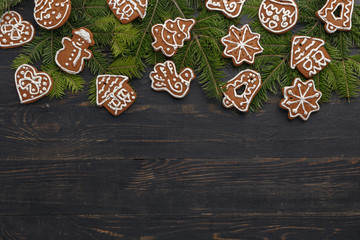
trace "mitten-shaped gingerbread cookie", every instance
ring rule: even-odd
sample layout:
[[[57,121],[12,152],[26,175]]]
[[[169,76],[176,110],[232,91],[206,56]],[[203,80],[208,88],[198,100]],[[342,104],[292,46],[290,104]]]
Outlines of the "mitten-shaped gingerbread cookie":
[[[166,62],[156,64],[154,70],[150,74],[150,78],[152,81],[151,87],[156,91],[166,91],[170,93],[173,97],[177,98],[181,98],[185,97],[189,90],[191,81],[195,78],[195,74],[193,70],[189,68],[184,68],[179,74],[177,73],[175,63],[171,61],[166,61]]]
[[[146,11],[148,3],[148,0],[107,0],[107,3],[111,10],[122,24],[126,24],[132,21],[138,17],[142,19],[146,16]]]
[[[93,55],[91,50],[87,48],[94,45],[93,35],[89,29],[83,28],[79,29],[73,30],[73,38],[63,37],[62,42],[63,48],[57,51],[55,58],[55,61],[62,70],[71,74],[76,74],[82,71],[84,67],[84,60],[88,60],[92,58]]]
[[[195,24],[195,19],[184,19],[179,17],[174,20],[169,20],[171,19],[166,20],[164,24],[157,24],[152,27],[152,35],[155,40],[152,45],[155,51],[161,50],[164,55],[168,57],[174,56],[178,48],[183,47],[185,40],[189,40],[191,37],[190,31]]]
[[[18,13],[14,11],[5,12],[0,20],[0,47],[5,49],[8,48],[12,48],[21,46],[29,42],[33,39],[35,32],[34,28],[31,23],[27,21],[23,21],[22,16]]]
[[[71,12],[71,0],[35,0],[34,18],[40,27],[50,30],[58,28],[65,24],[69,17]]]

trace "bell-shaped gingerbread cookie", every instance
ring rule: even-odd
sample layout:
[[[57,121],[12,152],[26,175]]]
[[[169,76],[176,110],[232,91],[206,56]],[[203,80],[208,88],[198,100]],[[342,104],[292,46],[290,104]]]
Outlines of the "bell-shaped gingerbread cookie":
[[[320,10],[316,12],[317,17],[319,17],[325,24],[325,30],[329,33],[333,33],[338,30],[341,31],[350,31],[352,26],[352,16],[354,5],[355,0],[328,0],[324,6]],[[336,13],[339,12],[339,14]]]
[[[256,95],[260,88],[262,83],[260,74],[253,70],[244,70],[228,82],[224,87],[227,90],[224,92],[223,105],[224,107],[229,108],[235,107],[237,109],[242,112],[248,112],[249,108],[251,102]],[[242,87],[245,87],[244,91],[240,92]]]

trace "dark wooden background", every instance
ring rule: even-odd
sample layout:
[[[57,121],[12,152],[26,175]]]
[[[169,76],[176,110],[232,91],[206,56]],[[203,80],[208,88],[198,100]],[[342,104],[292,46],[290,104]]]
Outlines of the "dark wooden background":
[[[13,71],[9,66],[22,49],[18,48],[0,52],[0,240],[24,240],[60,239],[69,240],[108,239],[141,240],[226,240],[250,239],[267,240],[360,239],[360,99],[352,99],[351,103],[334,97],[332,101],[321,106],[321,111],[312,115],[309,121],[305,123],[298,119],[289,122],[286,112],[277,107],[282,96],[272,96],[269,102],[261,110],[251,114],[243,114],[223,108],[220,103],[206,98],[197,82],[193,82],[188,96],[182,100],[175,100],[167,94],[151,91],[148,73],[141,79],[135,79],[131,81],[138,94],[138,100],[130,109],[117,118],[111,116],[105,109],[90,105],[85,92],[65,96],[63,100],[50,100],[46,98],[29,105],[20,105],[14,83]],[[32,17],[33,1],[29,0],[15,8],[37,27]],[[85,71],[83,75],[89,83],[92,76]],[[229,72],[229,78],[237,73]]]

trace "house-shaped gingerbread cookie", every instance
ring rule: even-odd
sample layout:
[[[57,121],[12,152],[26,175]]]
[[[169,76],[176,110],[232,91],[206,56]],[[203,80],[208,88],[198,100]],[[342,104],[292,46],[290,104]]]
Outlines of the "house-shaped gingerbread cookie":
[[[318,73],[329,64],[331,60],[329,55],[324,46],[325,42],[322,39],[296,35],[292,37],[292,44],[290,62],[290,67],[293,69],[297,68],[306,78],[310,78]]]

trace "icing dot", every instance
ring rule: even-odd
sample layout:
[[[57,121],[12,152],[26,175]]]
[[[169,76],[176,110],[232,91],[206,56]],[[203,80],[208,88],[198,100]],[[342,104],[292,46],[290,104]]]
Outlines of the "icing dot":
[[[44,91],[48,90],[44,87],[41,89]]]
[[[74,57],[74,53],[71,53],[71,56]]]
[[[189,74],[187,73],[185,73],[185,77],[189,77]]]
[[[73,58],[69,58],[69,61],[73,60],[71,59]]]
[[[169,26],[172,28],[175,26],[172,24]]]
[[[309,85],[309,87],[312,87],[313,86],[311,82]]]
[[[43,85],[46,86],[47,86],[47,82],[43,82]],[[47,80],[46,78],[45,80]]]
[[[76,50],[76,49],[74,49],[73,51],[75,54]]]
[[[28,95],[25,93],[21,96],[26,97]]]
[[[293,113],[297,113],[297,109],[293,109],[293,111],[292,109]]]
[[[43,94],[43,91],[40,90],[40,94]]]
[[[170,39],[170,35],[169,36],[168,34],[167,39]]]
[[[7,40],[5,39],[1,40],[5,43],[7,43]]]
[[[65,63],[66,66],[69,66],[69,63]]]
[[[167,51],[170,51],[170,48],[167,48]]]

